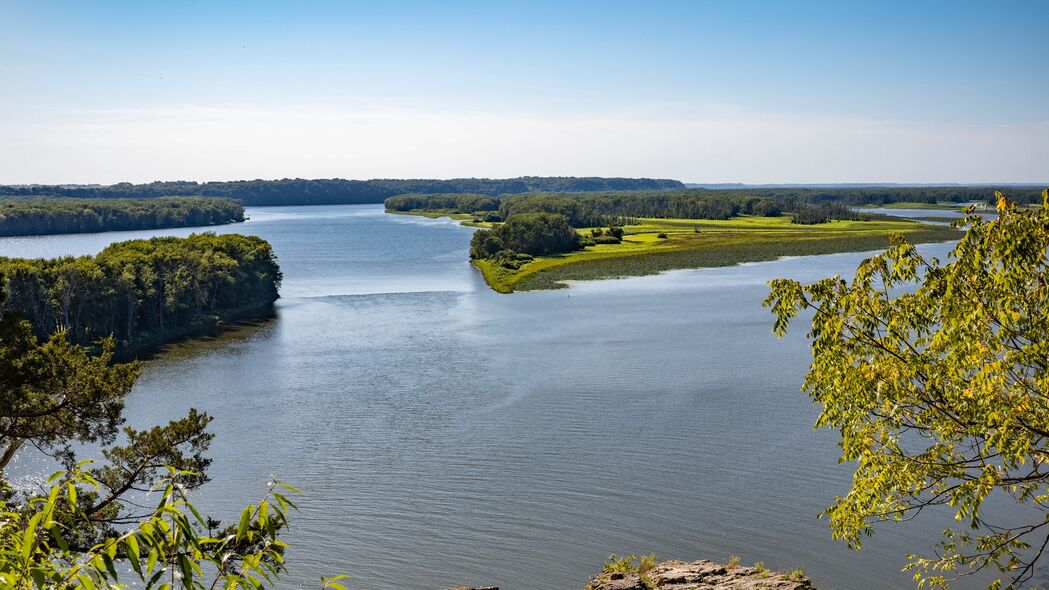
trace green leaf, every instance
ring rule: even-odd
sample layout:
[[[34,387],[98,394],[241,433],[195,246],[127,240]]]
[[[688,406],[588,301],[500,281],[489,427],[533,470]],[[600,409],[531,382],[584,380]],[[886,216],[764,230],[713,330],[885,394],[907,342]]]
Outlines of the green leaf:
[[[37,512],[31,517],[23,535],[21,550],[22,561],[27,564],[36,545],[36,530],[44,516],[44,512]]]
[[[236,534],[236,538],[238,541],[243,539],[249,528],[251,521],[251,517],[254,511],[254,505],[250,505],[242,511],[239,522]]]

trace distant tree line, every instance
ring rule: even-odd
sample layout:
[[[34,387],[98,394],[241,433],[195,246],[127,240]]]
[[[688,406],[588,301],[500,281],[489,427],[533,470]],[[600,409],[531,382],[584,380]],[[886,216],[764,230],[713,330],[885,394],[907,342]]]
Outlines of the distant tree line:
[[[85,198],[112,198],[117,197],[152,198],[164,196],[212,196],[233,198],[246,205],[304,205],[381,203],[388,197],[404,194],[444,194],[448,193],[494,195],[534,192],[579,192],[590,191],[683,189],[684,185],[679,181],[666,179],[578,177],[521,177],[508,179],[465,178],[447,180],[425,179],[375,179],[371,180],[315,179],[248,180],[204,183],[181,181],[140,184],[122,183],[106,186],[72,186],[40,185],[0,187],[0,195],[21,196],[59,196]]]
[[[16,310],[30,323],[37,338],[44,339],[61,330],[66,330],[68,340],[74,344],[91,345],[111,334],[128,347],[157,343],[169,337],[180,335],[199,322],[213,322],[216,318],[268,307],[277,299],[282,275],[270,245],[259,237],[203,233],[184,238],[164,237],[113,243],[96,256],[32,259],[0,258],[0,273],[7,299],[0,304],[0,315]]]
[[[1001,188],[989,187],[874,187],[870,188],[781,188],[758,189],[706,190],[712,194],[739,193],[743,192],[757,196],[777,199],[785,202],[814,204],[824,202],[838,202],[852,206],[876,206],[902,202],[910,202],[932,204],[941,202],[958,203],[983,202],[993,206],[996,202],[995,192]],[[1030,187],[1008,187],[1007,190],[1011,200],[1024,204],[1040,204],[1042,188]]]
[[[507,195],[496,198],[479,195],[401,195],[386,200],[386,209],[394,211],[428,210],[472,214],[484,221],[498,221],[526,213],[549,213],[564,216],[572,227],[591,227],[625,225],[641,217],[704,219],[729,219],[741,214],[776,216],[783,214],[783,204],[775,199],[757,197],[745,194],[713,195],[695,191],[624,191],[570,194],[550,193]]]
[[[540,211],[565,215],[574,227],[592,227],[606,225],[622,225],[641,217],[723,220],[742,214],[754,214],[776,216],[782,214],[782,207],[774,200],[744,194],[710,195],[693,191],[651,191],[647,192],[606,192],[575,195],[553,194],[518,195],[505,196],[501,201],[500,212],[504,218],[523,212]]]
[[[639,217],[723,220],[741,215],[774,216],[790,214],[794,223],[813,224],[842,219],[853,220],[867,218],[851,208],[857,206],[876,206],[899,202],[949,202],[962,203],[995,200],[992,189],[947,187],[919,188],[902,187],[834,190],[793,188],[783,189],[703,189],[589,192],[583,193],[549,193],[507,194],[495,198],[482,195],[433,195],[432,199],[422,195],[401,195],[386,200],[387,209],[396,211],[427,210],[472,214],[482,221],[499,221],[521,213],[536,212],[552,213],[565,216],[573,227],[593,227],[628,224]],[[1019,203],[1039,203],[1040,193],[1034,189],[1018,188],[1009,197]]]
[[[164,197],[149,199],[92,199],[25,197],[0,198],[0,236],[12,236],[152,229],[214,225],[244,221],[244,207],[233,199],[194,197]]]

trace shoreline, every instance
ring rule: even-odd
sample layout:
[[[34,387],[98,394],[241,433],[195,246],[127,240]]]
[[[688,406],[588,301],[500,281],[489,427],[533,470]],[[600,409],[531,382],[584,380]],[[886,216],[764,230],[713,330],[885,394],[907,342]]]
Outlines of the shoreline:
[[[622,244],[589,246],[575,252],[539,257],[518,269],[508,269],[486,260],[470,260],[471,265],[480,272],[489,288],[498,293],[568,288],[567,281],[601,280],[653,275],[672,270],[726,267],[744,263],[765,262],[781,258],[883,250],[890,245],[890,236],[898,232],[915,244],[948,242],[958,238],[962,233],[952,228],[909,220],[839,221],[813,225],[795,225],[786,217],[769,218],[742,216],[726,220],[642,218],[637,225],[625,226],[626,232]],[[448,218],[470,227],[491,227],[490,223],[475,223],[471,215],[440,211],[386,211],[391,214],[412,215],[433,219]]]

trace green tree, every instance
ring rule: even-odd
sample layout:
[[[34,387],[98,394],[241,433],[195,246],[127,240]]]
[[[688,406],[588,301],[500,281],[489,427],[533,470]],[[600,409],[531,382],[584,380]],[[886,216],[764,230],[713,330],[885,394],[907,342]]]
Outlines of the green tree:
[[[546,213],[522,213],[507,218],[506,222],[498,225],[490,230],[478,230],[472,238],[470,253],[472,259],[491,258],[501,252],[505,252],[538,256],[576,250],[580,248],[580,236],[571,226],[567,217],[562,215]]]
[[[842,460],[856,465],[851,490],[827,509],[834,536],[857,548],[878,522],[909,520],[941,506],[952,512],[960,528],[946,530],[933,556],[909,555],[909,567],[918,583],[945,589],[956,577],[982,571],[995,572],[993,587],[1017,588],[1030,580],[1049,539],[1049,189],[1040,210],[1022,210],[998,195],[999,218],[987,221],[972,215],[959,224],[968,229],[946,263],[924,257],[900,238],[888,252],[863,261],[851,283],[837,276],[806,285],[787,279],[773,280],[766,304],[777,315],[773,331],[782,335],[800,310],[813,310],[811,332],[813,361],[803,387],[822,409],[816,426],[839,430]],[[1024,522],[984,507],[995,496],[1023,505]]]
[[[84,510],[79,498],[86,492],[99,492],[102,486],[78,464],[72,471],[53,474],[44,492],[19,506],[0,499],[0,586],[19,590],[104,589],[128,588],[128,581],[137,580],[136,587],[192,590],[245,588],[259,590],[271,585],[285,572],[284,552],[287,546],[278,536],[288,523],[287,514],[296,507],[287,496],[298,491],[277,480],[270,482],[265,497],[243,509],[237,524],[215,531],[214,522],[202,516],[179,481],[195,474],[171,468],[149,493],[160,498],[155,507],[133,525],[92,545],[84,546],[80,527],[93,516]],[[321,589],[346,590],[338,581],[346,577],[321,578]]]
[[[137,363],[113,364],[113,339],[102,342],[98,356],[70,343],[61,331],[42,344],[15,311],[0,314],[0,589],[127,588],[119,575],[125,563],[145,588],[264,588],[284,572],[284,544],[278,536],[287,525],[286,513],[295,507],[286,495],[291,487],[272,481],[265,497],[244,509],[237,524],[224,527],[216,520],[204,517],[190,504],[189,492],[207,481],[206,470],[211,461],[204,456],[213,436],[205,430],[211,418],[191,408],[187,417],[145,430],[122,426],[124,401],[140,372]],[[18,451],[31,448],[57,458],[67,469],[54,475],[43,492],[13,491],[6,480],[6,467]],[[98,445],[105,460],[98,464],[78,461],[77,452],[87,444]],[[154,509],[142,505],[143,494],[160,498]],[[323,587],[339,590],[344,587],[334,578],[321,581]]]

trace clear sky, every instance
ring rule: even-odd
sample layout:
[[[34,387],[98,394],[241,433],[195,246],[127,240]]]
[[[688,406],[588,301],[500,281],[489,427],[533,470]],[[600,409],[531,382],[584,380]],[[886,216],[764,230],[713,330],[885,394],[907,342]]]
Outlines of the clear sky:
[[[702,182],[1049,182],[1049,1],[723,1],[331,2],[0,1],[0,183],[59,183],[300,177],[429,177],[549,175],[655,176]]]

